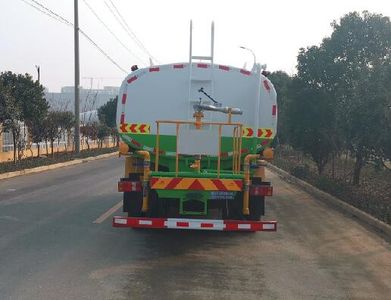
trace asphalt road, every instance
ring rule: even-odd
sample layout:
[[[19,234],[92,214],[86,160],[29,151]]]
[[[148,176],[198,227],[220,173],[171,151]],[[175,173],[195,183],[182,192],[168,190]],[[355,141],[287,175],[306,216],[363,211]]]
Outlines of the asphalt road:
[[[120,201],[121,195],[116,192],[116,183],[122,172],[122,159],[110,158],[37,174],[0,181],[0,299],[210,299],[391,299],[391,246],[375,234],[351,219],[332,209],[269,173],[275,188],[275,196],[267,201],[267,220],[277,219],[279,223],[278,232],[242,233],[161,230],[135,230],[111,227],[111,213],[103,214]],[[122,214],[119,209],[115,214]]]

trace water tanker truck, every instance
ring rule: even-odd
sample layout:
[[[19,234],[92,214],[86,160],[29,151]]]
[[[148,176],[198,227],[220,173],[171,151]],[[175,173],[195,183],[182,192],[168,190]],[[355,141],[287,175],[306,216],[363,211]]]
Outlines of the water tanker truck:
[[[122,141],[119,147],[120,155],[124,157],[124,176],[118,183],[118,191],[123,193],[123,210],[128,216],[113,216],[113,227],[197,229],[233,231],[277,231],[277,222],[260,220],[265,213],[265,197],[272,196],[273,188],[265,176],[265,163],[273,157],[271,145],[276,134],[277,120],[276,92],[260,64],[254,64],[252,71],[214,63],[214,27],[212,22],[211,39],[211,53],[207,56],[195,56],[192,52],[192,26],[190,26],[190,56],[188,62],[152,66],[140,69],[136,69],[126,77],[120,88],[118,99],[117,114],[118,133]]]

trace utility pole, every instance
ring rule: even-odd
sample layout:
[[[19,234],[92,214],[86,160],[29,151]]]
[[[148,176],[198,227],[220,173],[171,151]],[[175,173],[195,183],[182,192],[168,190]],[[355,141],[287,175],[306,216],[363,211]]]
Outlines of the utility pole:
[[[35,66],[37,70],[38,78],[37,82],[38,81],[39,84],[40,82],[40,66],[39,65],[35,65]]]
[[[79,48],[79,33],[78,10],[78,0],[74,0],[74,52],[75,74],[75,84],[74,88],[75,92],[75,129],[74,136],[75,152],[78,153],[80,152],[80,96],[79,89],[80,81]]]

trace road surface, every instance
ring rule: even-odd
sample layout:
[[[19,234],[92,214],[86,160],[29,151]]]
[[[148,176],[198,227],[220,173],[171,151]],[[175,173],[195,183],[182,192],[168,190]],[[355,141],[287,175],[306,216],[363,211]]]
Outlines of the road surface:
[[[116,183],[122,172],[122,160],[117,158],[110,158],[46,172],[0,181],[0,299],[217,299],[391,299],[391,246],[382,239],[353,220],[332,209],[291,185],[280,180],[276,175],[269,173],[275,188],[275,196],[267,201],[267,220],[277,219],[279,223],[278,232],[240,233],[160,230],[135,230],[111,227],[111,214],[118,206],[121,196],[116,190]],[[115,214],[122,214],[120,208]]]

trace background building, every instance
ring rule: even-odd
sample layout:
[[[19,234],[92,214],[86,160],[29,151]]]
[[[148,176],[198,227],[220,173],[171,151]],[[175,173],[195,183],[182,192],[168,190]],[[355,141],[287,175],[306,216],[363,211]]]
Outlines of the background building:
[[[109,86],[104,86],[103,89],[86,89],[82,87],[80,89],[80,112],[85,112],[95,110],[104,104],[112,98],[116,97],[119,91],[119,87]],[[53,110],[59,110],[74,111],[74,86],[66,86],[61,88],[61,92],[46,92],[46,98]]]

